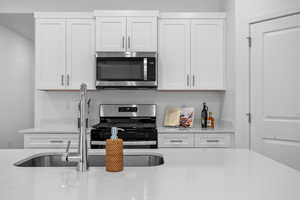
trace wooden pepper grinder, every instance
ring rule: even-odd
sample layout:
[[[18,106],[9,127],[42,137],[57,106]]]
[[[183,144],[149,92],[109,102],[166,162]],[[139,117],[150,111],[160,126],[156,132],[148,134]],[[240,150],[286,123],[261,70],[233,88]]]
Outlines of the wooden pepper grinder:
[[[118,130],[125,130],[116,127],[112,127],[111,130],[111,138],[106,140],[106,152],[105,161],[106,171],[113,172],[118,172],[123,170],[123,165],[124,167],[123,160],[123,140],[118,138],[117,135],[118,134]]]

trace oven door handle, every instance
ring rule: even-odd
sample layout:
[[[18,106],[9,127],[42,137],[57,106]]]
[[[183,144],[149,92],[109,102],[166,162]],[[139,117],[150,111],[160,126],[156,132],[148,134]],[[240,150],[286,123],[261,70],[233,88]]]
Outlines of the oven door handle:
[[[144,63],[143,61],[144,65],[144,79],[145,81],[149,78],[147,78],[148,74],[147,75],[148,71],[148,62],[147,58],[144,58]]]

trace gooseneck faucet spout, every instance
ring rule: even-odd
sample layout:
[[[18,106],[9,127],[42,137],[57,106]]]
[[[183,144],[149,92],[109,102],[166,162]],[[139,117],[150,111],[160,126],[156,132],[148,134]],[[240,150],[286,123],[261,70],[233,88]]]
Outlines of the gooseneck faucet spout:
[[[77,162],[77,170],[83,172],[84,172],[88,170],[88,156],[87,135],[87,85],[83,82],[80,87],[80,127],[79,142],[78,153],[73,155],[68,152],[68,147],[67,150],[66,155],[63,159],[68,162],[69,161]]]
[[[87,138],[87,93],[87,85],[83,83],[80,87],[80,95],[81,99],[80,104],[80,129],[79,148],[79,153],[80,159],[78,165],[78,170],[81,171],[87,171],[88,169],[88,157]]]

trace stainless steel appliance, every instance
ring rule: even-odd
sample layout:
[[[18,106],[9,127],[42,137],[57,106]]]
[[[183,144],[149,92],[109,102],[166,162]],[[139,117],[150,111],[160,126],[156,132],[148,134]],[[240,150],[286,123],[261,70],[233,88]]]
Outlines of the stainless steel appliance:
[[[94,149],[104,148],[106,139],[110,138],[111,134],[111,127],[118,127],[124,129],[124,131],[119,131],[118,137],[123,139],[124,143],[124,148],[157,148],[158,142],[156,120],[156,105],[150,104],[143,104],[135,105],[121,104],[117,105],[109,104],[101,104],[100,107],[100,123],[94,126],[94,127],[91,131],[91,148]]]
[[[101,52],[97,53],[96,76],[96,87],[99,88],[156,88],[157,86],[157,67],[156,63],[157,61],[156,57],[156,53],[144,52]]]

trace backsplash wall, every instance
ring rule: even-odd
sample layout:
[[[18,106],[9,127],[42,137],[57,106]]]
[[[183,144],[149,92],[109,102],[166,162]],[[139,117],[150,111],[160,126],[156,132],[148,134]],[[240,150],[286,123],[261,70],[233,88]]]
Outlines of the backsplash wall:
[[[203,102],[207,102],[210,111],[214,112],[214,117],[219,121],[222,117],[222,112],[225,92],[166,92],[150,90],[102,90],[100,91],[92,91],[88,92],[88,95],[91,99],[91,103],[89,119],[91,125],[98,123],[99,119],[99,104],[157,104],[157,125],[162,127],[166,107],[171,106],[185,106],[194,107],[196,112],[195,115],[195,127],[200,127],[200,116]],[[76,122],[79,98],[79,92],[64,92],[42,91],[38,91],[36,100],[35,123],[35,128],[43,128],[58,129],[63,128],[68,129],[72,129],[76,128]]]

